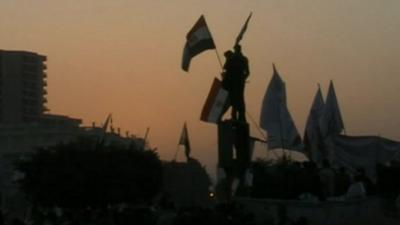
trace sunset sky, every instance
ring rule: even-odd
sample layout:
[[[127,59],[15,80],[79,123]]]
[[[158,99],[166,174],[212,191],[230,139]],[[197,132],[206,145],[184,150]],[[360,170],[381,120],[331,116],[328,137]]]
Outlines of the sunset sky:
[[[187,120],[193,156],[201,161],[211,171],[215,170],[217,151],[216,126],[199,120],[201,110],[214,77],[219,75],[220,70],[215,51],[207,51],[192,60],[189,73],[182,71],[180,66],[186,34],[200,16],[204,14],[220,54],[232,47],[235,39],[250,11],[254,13],[242,43],[243,51],[249,59],[251,72],[246,89],[247,111],[258,121],[262,98],[272,74],[273,61],[286,83],[288,105],[297,126],[302,135],[312,100],[319,82],[325,98],[330,79],[333,79],[347,133],[351,135],[380,135],[400,141],[400,93],[400,0],[354,0],[319,1],[303,0],[201,0],[73,0],[65,1],[43,0],[0,0],[0,49],[33,51],[48,56],[48,105],[50,112],[83,119],[85,125],[89,125],[94,121],[98,124],[104,121],[108,113],[113,113],[114,126],[143,137],[146,127],[150,127],[149,139],[151,146],[156,147],[162,159],[170,160],[174,156],[183,123]],[[261,137],[254,124],[250,124],[253,136]],[[259,149],[257,154],[263,155],[265,150]],[[183,151],[178,154],[183,158]]]

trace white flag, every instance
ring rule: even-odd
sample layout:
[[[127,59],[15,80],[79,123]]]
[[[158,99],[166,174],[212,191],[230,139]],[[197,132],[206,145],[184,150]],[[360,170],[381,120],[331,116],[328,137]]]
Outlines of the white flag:
[[[339,106],[332,81],[331,80],[326,100],[326,103],[321,117],[319,123],[320,121],[320,127],[323,138],[327,138],[328,136],[341,134],[340,133],[344,130],[344,126]]]
[[[319,161],[323,158],[321,151],[323,146],[323,142],[319,126],[319,121],[322,115],[325,105],[321,91],[319,87],[315,95],[310,111],[308,116],[304,133],[304,138],[303,138],[308,157],[314,161]]]
[[[271,80],[269,84],[264,97],[261,111],[260,122],[260,127],[267,131],[268,137],[267,143],[269,149],[282,148],[284,149],[299,150],[301,149],[301,139],[290,114],[287,107],[286,100],[286,96],[285,85],[281,78],[276,70],[275,65],[273,65],[274,72]]]

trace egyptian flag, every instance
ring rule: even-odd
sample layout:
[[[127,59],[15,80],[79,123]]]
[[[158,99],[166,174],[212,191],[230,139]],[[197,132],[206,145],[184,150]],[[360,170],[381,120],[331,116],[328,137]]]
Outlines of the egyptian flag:
[[[186,36],[187,41],[184,48],[181,68],[187,72],[189,69],[191,59],[195,56],[206,50],[211,49],[216,49],[214,42],[203,15],[202,14],[196,23],[188,33]]]
[[[178,145],[183,145],[185,148],[185,154],[188,160],[190,158],[190,154],[191,150],[189,139],[187,127],[186,123],[185,121],[182,131]]]
[[[202,110],[200,119],[205,122],[215,123],[219,123],[218,122],[221,117],[224,110],[224,108],[228,99],[228,91],[222,88],[222,85],[220,80],[216,78],[215,77],[208,96]]]

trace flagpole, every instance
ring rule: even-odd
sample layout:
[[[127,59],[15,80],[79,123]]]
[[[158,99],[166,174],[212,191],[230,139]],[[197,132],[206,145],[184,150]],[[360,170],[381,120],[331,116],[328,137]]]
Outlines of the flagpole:
[[[259,132],[263,137],[265,141],[263,142],[268,143],[268,141],[266,135],[265,136],[261,129],[257,124],[251,114],[247,111],[246,112],[252,122],[255,126]],[[273,151],[274,156],[277,157],[278,157],[277,153]],[[269,151],[268,151],[269,149],[267,148],[267,155]]]
[[[267,138],[264,134],[261,129],[256,123],[254,119],[251,114],[247,111],[246,112],[249,117],[251,121],[256,127],[259,132],[263,137],[266,143]]]
[[[252,12],[251,11],[248,17],[245,22],[245,23],[242,28],[236,39],[235,44],[235,46],[238,45],[241,40],[242,40],[243,36],[247,29],[249,21],[252,16]]]
[[[217,49],[218,48],[215,48],[215,52],[219,63],[220,65],[221,71],[223,69],[223,65],[219,55],[219,53]]]
[[[150,127],[147,127],[146,130],[144,138],[144,143],[146,144],[147,139],[150,129]]]
[[[210,33],[211,39],[213,40],[214,44],[215,48],[214,49],[219,63],[221,70],[223,69],[223,65],[221,60],[219,54],[217,47],[215,44],[214,39],[213,39],[211,33],[211,31],[208,27],[208,29]]]

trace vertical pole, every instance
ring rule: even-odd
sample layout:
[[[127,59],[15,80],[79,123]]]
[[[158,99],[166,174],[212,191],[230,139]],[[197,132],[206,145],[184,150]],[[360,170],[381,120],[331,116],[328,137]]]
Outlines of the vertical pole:
[[[263,132],[260,127],[261,126],[258,126],[253,116],[247,111],[246,112],[246,113],[250,119],[251,121],[258,131],[262,136],[264,139],[264,144],[267,144],[268,142],[267,137]],[[266,158],[268,158],[269,149],[266,146]],[[276,152],[271,152],[275,155],[274,156],[278,158],[278,156]]]
[[[217,49],[218,48],[215,48],[215,52],[219,63],[220,65],[221,71],[223,69],[223,65],[219,55],[219,53]]]
[[[147,127],[144,138],[144,144],[146,144],[148,135],[150,130],[150,127]]]

